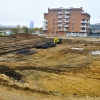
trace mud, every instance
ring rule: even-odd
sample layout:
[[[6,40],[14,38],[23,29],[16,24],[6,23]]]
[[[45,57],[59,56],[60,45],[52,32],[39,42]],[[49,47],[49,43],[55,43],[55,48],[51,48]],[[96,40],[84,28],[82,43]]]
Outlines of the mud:
[[[0,74],[4,74],[15,79],[16,80],[21,80],[22,75],[14,71],[14,69],[12,69],[6,66],[2,65],[0,67]]]

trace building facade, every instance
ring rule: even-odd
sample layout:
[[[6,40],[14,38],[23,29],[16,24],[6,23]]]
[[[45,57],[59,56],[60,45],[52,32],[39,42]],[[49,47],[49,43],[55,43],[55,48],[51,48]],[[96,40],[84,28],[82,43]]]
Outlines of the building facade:
[[[34,21],[30,21],[30,28],[34,28]]]
[[[82,10],[82,6],[81,8],[67,8],[69,9],[61,8],[56,8],[52,9],[48,8],[48,13],[44,13],[44,19],[43,23],[44,21],[43,29],[46,36],[80,36],[78,35],[86,36],[87,32],[88,34],[88,30],[90,27],[90,14],[87,13]]]

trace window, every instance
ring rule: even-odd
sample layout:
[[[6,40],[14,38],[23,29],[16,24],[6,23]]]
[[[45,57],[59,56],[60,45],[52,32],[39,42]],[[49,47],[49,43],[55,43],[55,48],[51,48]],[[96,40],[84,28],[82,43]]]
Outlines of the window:
[[[52,24],[55,25],[55,23]]]
[[[75,19],[72,20],[75,21]]]
[[[74,30],[74,28],[71,29]]]
[[[55,33],[58,34],[58,32]]]
[[[52,20],[55,21],[55,19]]]
[[[73,22],[72,26],[76,25],[74,24]]]
[[[69,12],[72,12],[72,10],[69,10]]]
[[[55,29],[54,26],[53,29]]]
[[[54,32],[51,33],[54,34]]]

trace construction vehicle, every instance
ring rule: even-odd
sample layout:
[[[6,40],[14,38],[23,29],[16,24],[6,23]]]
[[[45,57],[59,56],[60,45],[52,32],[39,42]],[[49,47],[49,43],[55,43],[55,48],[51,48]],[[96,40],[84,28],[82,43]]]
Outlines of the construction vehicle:
[[[62,39],[56,38],[54,38],[54,43],[58,44],[62,44]]]

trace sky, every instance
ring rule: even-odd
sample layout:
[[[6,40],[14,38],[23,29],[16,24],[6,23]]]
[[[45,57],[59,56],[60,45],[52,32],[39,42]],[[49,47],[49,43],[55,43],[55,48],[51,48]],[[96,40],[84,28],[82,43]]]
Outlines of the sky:
[[[34,27],[42,27],[43,25],[43,21],[44,17],[43,14],[44,12],[48,12],[48,8],[57,8],[61,7],[66,8],[72,7],[77,8],[83,7],[83,10],[91,15],[90,23],[92,24],[99,23],[100,23],[100,0],[0,0],[0,24],[3,25],[24,25],[28,27],[29,27],[29,25],[30,21],[34,21]]]

